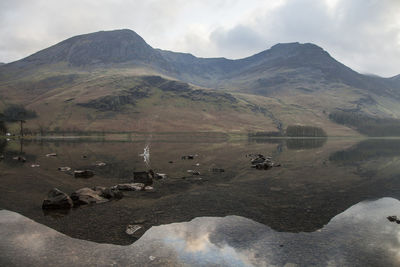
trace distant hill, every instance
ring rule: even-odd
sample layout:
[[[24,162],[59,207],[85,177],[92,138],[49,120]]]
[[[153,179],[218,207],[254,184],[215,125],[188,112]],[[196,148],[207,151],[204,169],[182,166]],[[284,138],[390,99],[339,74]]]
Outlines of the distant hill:
[[[68,124],[84,130],[116,130],[120,128],[127,130],[143,130],[147,127],[137,127],[107,122],[111,118],[121,123],[128,118],[147,118],[151,121],[149,114],[158,113],[159,121],[156,131],[171,130],[170,126],[182,113],[196,115],[196,120],[192,122],[189,118],[181,118],[181,130],[240,131],[281,131],[289,125],[298,124],[323,127],[329,134],[354,135],[354,131],[345,126],[339,125],[329,119],[329,114],[334,111],[355,112],[378,118],[400,118],[400,77],[387,78],[359,74],[331,57],[328,52],[314,44],[287,43],[279,44],[252,56],[237,60],[221,58],[199,58],[187,53],[180,53],[151,48],[138,34],[130,30],[100,31],[99,32],[75,36],[18,61],[0,66],[0,108],[10,103],[22,103],[43,114],[33,123],[44,125],[50,129],[64,127]],[[61,110],[71,110],[70,117],[60,114]],[[213,101],[214,96],[223,102]],[[174,103],[174,108],[168,106],[169,102]],[[162,105],[165,113],[158,109]],[[155,106],[149,110],[149,103]],[[203,117],[198,117],[200,109]],[[87,111],[90,116],[83,116]]]

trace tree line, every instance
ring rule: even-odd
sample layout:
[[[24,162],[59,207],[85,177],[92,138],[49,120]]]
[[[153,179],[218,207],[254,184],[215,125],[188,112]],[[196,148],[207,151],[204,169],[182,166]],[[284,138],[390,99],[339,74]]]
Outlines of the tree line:
[[[285,129],[287,130],[283,133],[276,131],[256,132],[252,132],[248,133],[248,137],[250,138],[267,137],[285,137],[283,136],[292,137],[327,137],[326,133],[322,128],[314,126],[291,125],[290,125]]]
[[[359,132],[368,136],[377,137],[400,136],[400,120],[392,118],[379,118],[366,115],[359,112],[341,111],[335,111],[329,114],[329,118],[334,122],[355,128]]]

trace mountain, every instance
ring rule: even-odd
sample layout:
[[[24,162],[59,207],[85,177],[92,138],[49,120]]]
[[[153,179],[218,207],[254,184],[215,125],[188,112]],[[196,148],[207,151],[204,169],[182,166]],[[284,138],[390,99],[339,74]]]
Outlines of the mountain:
[[[130,30],[114,30],[81,35],[70,38],[18,61],[0,66],[0,109],[11,103],[20,103],[37,111],[39,117],[31,122],[31,127],[64,130],[68,129],[114,131],[189,131],[282,131],[287,126],[293,124],[313,125],[324,128],[332,135],[352,135],[357,134],[347,125],[340,125],[330,120],[329,114],[337,111],[358,113],[368,116],[382,118],[400,118],[400,80],[398,76],[389,79],[359,74],[336,60],[320,47],[314,44],[289,43],[276,45],[255,55],[237,60],[222,58],[199,58],[187,53],[180,53],[151,48],[138,34]]]

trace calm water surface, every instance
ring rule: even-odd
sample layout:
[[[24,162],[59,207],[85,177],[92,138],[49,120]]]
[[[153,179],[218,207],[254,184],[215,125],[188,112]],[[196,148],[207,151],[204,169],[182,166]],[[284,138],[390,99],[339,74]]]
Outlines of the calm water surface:
[[[371,266],[381,263],[386,266],[399,264],[399,225],[388,221],[385,216],[394,215],[400,216],[400,208],[397,200],[400,196],[400,140],[377,140],[311,139],[226,141],[208,140],[121,142],[71,141],[20,141],[0,142],[0,151],[5,157],[0,163],[0,208],[14,211],[65,234],[70,237],[103,243],[126,245],[150,240],[153,235],[163,236],[172,242],[174,248],[183,253],[189,246],[200,245],[204,266],[219,258],[222,265],[274,265],[297,264],[328,265],[330,259],[340,258],[345,262],[331,261],[338,265],[367,265],[365,259],[369,257]],[[132,181],[132,171],[143,171],[149,168],[167,174],[168,178],[154,182],[154,192],[126,192],[123,199],[95,205],[82,206],[66,212],[44,213],[40,207],[49,190],[55,187],[69,194],[82,187],[109,186]],[[264,170],[251,169],[250,159],[246,155],[251,153],[259,153],[272,157],[273,161],[281,163],[281,167]],[[67,173],[58,172],[57,167],[68,166],[74,169],[93,169],[97,175],[88,179],[78,179]],[[125,229],[128,224],[140,224],[144,228],[133,236],[125,234]],[[146,165],[140,155],[147,144],[150,144],[150,166]],[[181,255],[186,263],[202,262],[192,255]],[[24,164],[16,161],[11,158],[22,153],[28,160]],[[226,261],[231,254],[248,260],[232,262]],[[182,155],[197,154],[194,160],[181,160]],[[226,172],[212,173],[211,168],[222,168]],[[187,170],[199,171],[202,175],[192,176]],[[174,223],[192,221],[179,226],[179,234]],[[104,167],[95,167],[96,162],[106,162]],[[137,241],[150,227],[160,225],[165,226],[153,228]],[[57,157],[45,157],[49,153],[57,153]],[[38,168],[32,168],[30,164],[40,164]],[[198,218],[203,217],[223,217],[236,215],[224,218]],[[228,249],[219,251],[212,246]],[[248,252],[237,255],[239,250]]]

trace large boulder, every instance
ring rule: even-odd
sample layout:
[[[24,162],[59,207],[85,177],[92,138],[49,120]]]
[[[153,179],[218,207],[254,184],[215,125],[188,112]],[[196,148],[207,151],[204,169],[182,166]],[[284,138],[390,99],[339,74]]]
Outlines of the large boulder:
[[[56,188],[55,188],[48,192],[47,198],[43,201],[42,208],[45,209],[68,209],[73,207],[73,202],[71,198],[65,193]]]
[[[95,191],[89,188],[82,188],[78,190],[71,194],[71,198],[74,204],[77,205],[82,205],[100,203],[106,202],[109,200],[105,198],[101,196],[100,197],[99,191]]]

